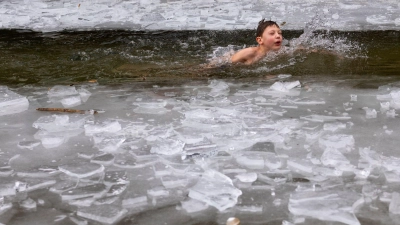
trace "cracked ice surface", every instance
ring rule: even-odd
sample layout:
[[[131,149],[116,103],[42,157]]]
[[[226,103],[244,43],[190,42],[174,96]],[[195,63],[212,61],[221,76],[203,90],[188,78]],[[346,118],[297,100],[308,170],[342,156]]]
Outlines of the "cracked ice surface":
[[[2,0],[0,4],[0,28],[7,29],[29,29],[46,32],[59,31],[66,29],[79,30],[109,29],[148,30],[191,30],[206,29],[211,30],[254,29],[261,18],[270,18],[279,22],[286,22],[285,29],[303,29],[305,23],[318,13],[326,16],[331,28],[341,30],[386,30],[393,29],[398,30],[400,26],[400,6],[397,0],[358,1],[340,0],[316,1],[285,0],[277,2],[252,0],[237,1],[231,0],[216,1],[212,0],[195,1],[185,0],[91,0],[84,1],[76,0],[18,0]]]
[[[394,224],[399,213],[400,155],[396,135],[400,132],[396,104],[400,99],[398,84],[389,84],[376,89],[348,89],[325,83],[307,83],[280,76],[276,79],[248,83],[224,80],[192,81],[178,85],[155,86],[139,84],[104,86],[90,83],[73,86],[35,87],[22,87],[11,90],[5,87],[1,89],[15,97],[14,106],[26,109],[1,116],[0,157],[0,220],[12,225],[13,217],[11,213],[16,207],[32,214],[48,212],[48,216],[37,216],[34,222],[30,216],[19,216],[24,224],[43,223],[42,217],[54,222],[85,224],[88,220],[111,224],[121,224],[132,219],[144,224],[157,224],[156,218],[163,217],[163,221],[173,224],[185,224],[188,220],[195,221],[224,223],[233,215],[246,224],[262,221],[278,221],[284,224],[325,224],[338,223],[356,225],[369,221],[385,224]],[[75,114],[35,111],[39,107],[64,107],[60,99],[71,95],[86,99],[76,109],[101,109],[99,114]],[[2,98],[0,110],[7,110],[9,98]],[[365,108],[375,110],[374,118],[365,113]],[[80,96],[78,90],[86,90],[90,95]],[[275,104],[259,104],[267,101]],[[157,217],[147,216],[149,212]]]

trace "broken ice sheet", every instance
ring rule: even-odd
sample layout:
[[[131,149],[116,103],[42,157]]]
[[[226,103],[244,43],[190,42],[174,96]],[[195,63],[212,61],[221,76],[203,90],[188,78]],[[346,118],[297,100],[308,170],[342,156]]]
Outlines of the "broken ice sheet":
[[[80,207],[77,212],[77,215],[82,217],[96,221],[100,223],[110,224],[114,224],[121,220],[125,217],[128,212],[126,209],[119,207],[121,206],[111,205],[91,205],[93,206],[85,207]]]
[[[123,135],[104,133],[100,133],[93,135],[93,139],[95,143],[94,147],[98,149],[100,151],[108,153],[116,153],[120,147],[126,139],[127,138]]]
[[[40,145],[42,143],[39,141],[35,141],[35,140],[33,141],[20,141],[17,146],[18,146],[18,148],[23,149],[34,150],[32,149]]]
[[[29,105],[29,102],[27,98],[14,92],[10,90],[5,86],[0,86],[0,116],[11,114],[19,113],[24,111],[28,109]]]
[[[327,122],[341,120],[349,120],[352,118],[348,116],[334,116],[316,115],[310,115],[308,116],[302,116],[299,118],[306,120],[316,122]]]
[[[321,162],[326,166],[332,166],[336,167],[336,166],[345,164],[349,164],[350,162],[339,150],[331,148],[329,148],[325,150],[321,157]]]
[[[89,197],[93,197],[98,198],[104,195],[107,190],[107,188],[104,184],[98,183],[100,184],[91,184],[86,186],[78,187],[71,189],[65,191],[60,194],[62,198],[63,201],[67,201],[77,199]]]
[[[352,135],[340,134],[331,134],[333,135],[328,134],[319,138],[318,143],[319,141],[319,146],[324,149],[326,148],[343,149],[349,151],[352,149],[353,149],[355,141]]]
[[[104,132],[107,133],[114,133],[119,131],[122,129],[121,125],[118,121],[114,120],[107,120],[102,122],[93,124],[88,124],[84,125],[85,133],[87,136],[91,136],[95,134]]]
[[[188,185],[189,181],[187,177],[182,175],[166,175],[161,177],[161,181],[164,187],[166,188],[173,189],[171,188],[185,187]]]
[[[221,80],[212,80],[208,86],[209,87],[211,88],[210,93],[209,91],[208,95],[214,97],[225,96],[229,94],[230,90],[230,89],[229,85],[225,82]]]
[[[189,198],[190,199],[184,200],[186,201],[181,201],[181,205],[182,209],[183,209],[188,213],[193,213],[202,211],[208,208],[209,206],[205,203],[204,202]]]
[[[57,166],[53,166],[39,165],[41,166],[33,167],[29,168],[25,170],[20,170],[16,171],[17,175],[17,176],[22,177],[41,178],[43,178],[57,175],[61,173],[58,169]]]
[[[65,131],[70,130],[82,129],[86,121],[93,118],[93,115],[85,115],[78,114],[74,115],[56,115],[42,116],[35,121],[32,126],[37,129],[44,130],[51,132],[61,132]]]
[[[75,86],[57,85],[53,86],[47,93],[49,96],[50,97],[58,97],[63,96],[74,95],[78,94],[77,90],[76,90]]]
[[[361,197],[360,194],[350,191],[322,190],[315,191],[311,189],[311,190],[299,190],[292,193],[289,200],[288,208],[291,213],[296,216],[305,216],[315,218],[319,220],[326,221],[333,221],[351,225],[361,225],[354,213],[352,207],[355,202]]]
[[[209,170],[204,173],[202,177],[194,186],[189,189],[189,197],[206,203],[209,205],[216,207],[219,211],[223,211],[229,208],[234,206],[237,202],[239,197],[242,193],[242,191],[234,187],[231,179],[228,177],[216,171]]]
[[[109,171],[105,172],[104,179],[104,183],[107,184],[125,184],[129,183],[129,180],[127,176],[127,172],[124,170],[111,170],[113,171]]]
[[[158,138],[157,140],[150,142],[151,146],[152,146],[150,152],[153,153],[163,155],[172,155],[181,153],[183,150],[184,144],[185,143],[179,140],[168,138]]]
[[[90,162],[105,165],[109,165],[113,164],[115,157],[113,154],[101,152],[98,154],[97,154],[92,158],[91,158]]]
[[[58,167],[60,171],[68,175],[69,176],[74,177],[79,179],[82,178],[92,176],[92,175],[100,173],[104,171],[104,166],[99,164],[86,162],[80,162],[76,163],[72,163],[64,165],[61,165]]]
[[[61,100],[61,104],[66,108],[78,106],[78,105],[82,104],[81,98],[80,95],[73,95],[75,96],[70,96],[66,97]]]
[[[129,154],[117,154],[114,160],[114,164],[112,164],[116,167],[126,169],[131,169],[142,168],[153,164],[154,163],[154,159],[148,159],[138,160],[128,153]]]

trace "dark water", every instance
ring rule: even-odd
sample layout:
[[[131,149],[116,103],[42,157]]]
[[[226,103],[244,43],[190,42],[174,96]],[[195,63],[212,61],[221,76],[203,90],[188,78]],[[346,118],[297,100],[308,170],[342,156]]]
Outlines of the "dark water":
[[[232,51],[254,44],[254,31],[169,31],[146,32],[107,31],[47,33],[1,30],[0,35],[0,85],[7,85],[12,90],[29,98],[29,108],[19,113],[8,113],[0,118],[0,163],[5,172],[0,173],[0,191],[15,190],[14,183],[22,181],[34,185],[49,180],[54,182],[31,191],[0,199],[0,210],[5,202],[12,208],[0,213],[0,223],[13,225],[40,224],[100,224],[100,222],[83,220],[77,213],[79,207],[89,204],[98,197],[81,198],[74,201],[63,201],[59,195],[48,190],[55,183],[60,190],[69,178],[62,174],[43,178],[36,171],[38,166],[49,165],[55,168],[66,163],[89,161],[81,159],[78,153],[99,153],[92,136],[61,131],[41,134],[48,139],[65,132],[71,140],[49,149],[43,143],[34,150],[18,149],[19,143],[40,138],[40,131],[31,126],[40,118],[60,113],[36,112],[37,107],[62,107],[60,100],[52,100],[47,88],[58,85],[76,84],[77,89],[84,88],[91,92],[90,99],[77,107],[81,109],[101,109],[105,111],[84,122],[90,124],[111,120],[120,121],[124,128],[123,133],[126,137],[125,146],[141,145],[159,134],[169,135],[171,129],[182,135],[194,136],[213,135],[213,140],[221,150],[234,146],[233,159],[210,158],[207,166],[195,161],[182,161],[181,157],[159,156],[168,164],[182,166],[199,166],[227,173],[244,192],[234,208],[219,212],[213,206],[195,214],[182,211],[181,200],[188,200],[188,191],[203,174],[198,176],[185,187],[176,188],[166,187],[172,193],[167,197],[147,204],[143,209],[134,207],[118,224],[225,224],[229,217],[238,216],[244,224],[292,224],[286,221],[301,221],[295,224],[325,225],[358,223],[341,223],[332,218],[320,218],[314,214],[307,217],[310,212],[320,211],[326,215],[337,210],[354,211],[361,225],[392,224],[400,218],[389,210],[390,196],[399,190],[398,176],[392,171],[398,171],[399,156],[397,137],[400,133],[398,115],[388,116],[380,103],[392,101],[391,107],[399,110],[397,94],[400,77],[400,31],[331,32],[323,31],[283,31],[288,46],[281,52],[251,66],[233,66],[223,60],[211,69],[206,67]],[[321,159],[330,134],[339,133],[337,137],[354,137],[353,144],[346,143],[354,150],[345,152],[352,170],[329,164],[313,166],[318,177],[298,173],[292,168],[285,183],[278,183],[289,167],[282,162],[282,175],[272,170],[248,168],[236,162],[242,151],[248,151],[246,145],[252,146],[267,135],[271,125],[283,138],[275,140],[277,153],[288,156],[281,161],[304,162],[308,170],[312,159]],[[113,205],[120,209],[124,200],[148,195],[148,191],[164,185],[155,174],[152,165],[126,170],[129,184],[125,192],[117,196]],[[299,80],[304,88],[296,89],[293,95],[271,96],[262,92],[273,84],[274,80],[259,81],[270,75],[290,74],[292,80]],[[244,169],[250,173],[254,171],[272,179],[277,178],[277,182],[257,180],[251,187],[239,183],[229,169]],[[152,109],[165,114],[137,110],[138,98],[151,103],[168,102],[168,106]],[[301,194],[316,188],[316,192],[333,202],[332,207],[324,200],[314,202]],[[228,92],[212,98],[210,88],[219,85],[229,86]],[[300,118],[316,115],[338,118],[309,122]],[[39,205],[30,211],[20,203],[28,197]],[[117,158],[129,158],[128,150],[121,148],[112,154]],[[82,185],[103,183],[97,176],[80,181]],[[368,175],[363,175],[365,154],[371,159]],[[276,105],[259,106],[255,103],[274,99]],[[234,102],[248,92],[251,102]],[[375,117],[367,118],[367,108],[377,110]],[[11,169],[29,174],[25,175],[6,174]],[[298,105],[289,104],[300,99],[311,104]],[[304,210],[297,204],[288,202],[305,200]],[[248,206],[261,206],[261,210],[250,212]],[[358,152],[365,148],[371,148],[370,155]],[[324,124],[336,126],[339,131],[332,131]],[[335,174],[336,167],[345,171],[340,175]],[[106,170],[111,171],[115,169],[113,165],[106,165]],[[164,87],[160,84],[179,84],[172,87]],[[233,99],[225,105],[220,99]],[[357,101],[351,100],[351,95],[359,96]],[[393,98],[381,97],[393,93]],[[87,82],[91,80],[97,80],[94,85]],[[288,205],[296,205],[295,209],[289,209]],[[322,181],[317,180],[322,176],[328,176]],[[300,45],[305,49],[294,51]],[[295,210],[301,216],[296,220]],[[243,127],[247,120],[250,127]],[[227,130],[221,133],[219,126]],[[338,218],[347,218],[342,213]],[[340,120],[351,116],[351,120]],[[378,91],[381,85],[388,85]],[[339,139],[345,144],[347,139]],[[200,113],[198,121],[195,115]]]
[[[42,33],[17,30],[0,30],[0,83],[4,85],[19,86],[29,84],[41,85],[77,83],[95,79],[101,84],[120,83],[135,81],[161,81],[214,78],[253,79],[267,75],[288,74],[308,80],[323,79],[348,79],[350,85],[360,87],[374,87],[378,81],[396,80],[400,78],[400,31],[329,32],[325,31],[314,31],[306,37],[302,37],[303,31],[287,31],[283,30],[284,38],[290,42],[300,40],[307,50],[288,55],[283,54],[249,67],[233,67],[228,64],[211,69],[204,69],[202,65],[230,50],[236,50],[255,44],[254,31],[249,30],[239,31],[168,31],[146,32],[109,31]],[[353,79],[361,82],[350,82]]]

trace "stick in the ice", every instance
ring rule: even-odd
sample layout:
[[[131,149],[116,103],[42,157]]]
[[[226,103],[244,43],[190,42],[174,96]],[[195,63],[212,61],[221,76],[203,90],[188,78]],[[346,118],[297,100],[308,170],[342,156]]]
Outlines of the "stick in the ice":
[[[37,108],[36,110],[40,111],[44,111],[59,112],[77,113],[84,114],[96,114],[99,112],[95,110],[81,110],[75,109],[59,108]]]

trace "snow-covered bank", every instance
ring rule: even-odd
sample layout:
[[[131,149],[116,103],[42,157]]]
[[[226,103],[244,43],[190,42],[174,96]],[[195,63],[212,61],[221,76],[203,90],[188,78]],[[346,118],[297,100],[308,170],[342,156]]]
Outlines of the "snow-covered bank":
[[[337,0],[320,1],[316,0],[306,1],[296,0],[270,1],[246,0],[242,1],[228,0],[204,0],[200,1],[184,0],[89,0],[85,1],[75,0],[2,0],[0,4],[0,29],[29,29],[46,32],[65,30],[119,29],[138,30],[192,30],[196,29],[219,30],[246,29],[254,29],[261,18],[273,19],[281,23],[286,22],[283,29],[303,29],[306,23],[317,14],[323,15],[331,28],[339,30],[400,30],[400,3],[396,0],[359,1]]]

